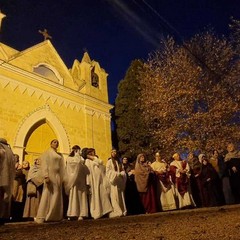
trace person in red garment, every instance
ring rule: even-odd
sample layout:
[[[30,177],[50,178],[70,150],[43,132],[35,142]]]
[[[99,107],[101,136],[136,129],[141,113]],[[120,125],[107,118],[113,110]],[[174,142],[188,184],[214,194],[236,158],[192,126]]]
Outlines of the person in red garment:
[[[169,174],[169,167],[166,161],[160,156],[160,152],[156,152],[155,155],[155,160],[151,165],[152,168],[155,172],[158,178],[157,193],[157,194],[159,205],[162,211],[172,210],[176,209],[176,203],[174,193],[174,187]]]
[[[190,168],[187,162],[187,161],[181,159],[179,154],[175,153],[173,156],[173,160],[170,164],[170,174],[173,182],[175,186],[175,190],[178,201],[178,206],[180,209],[190,207],[196,206],[194,202],[191,194],[190,185]]]

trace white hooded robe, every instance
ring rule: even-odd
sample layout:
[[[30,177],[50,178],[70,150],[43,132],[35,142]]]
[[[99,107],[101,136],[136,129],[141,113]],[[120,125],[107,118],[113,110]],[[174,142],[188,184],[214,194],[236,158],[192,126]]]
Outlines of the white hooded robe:
[[[69,196],[69,202],[68,206],[67,215],[69,217],[88,217],[88,210],[87,191],[86,178],[89,173],[89,171],[85,163],[84,159],[82,159],[80,155],[75,155],[77,156],[71,157],[69,156],[66,160],[66,175],[65,188],[66,192]]]
[[[120,172],[120,168],[118,162],[116,162],[117,171],[114,167],[113,161],[114,160],[110,159],[107,161],[106,168],[106,175],[110,183],[110,197],[113,209],[113,210],[109,215],[110,219],[112,217],[117,217],[126,216],[127,212],[126,206],[125,203],[124,193],[127,177],[125,171]]]
[[[87,183],[90,187],[90,210],[91,216],[95,219],[99,218],[106,214],[111,212],[112,208],[109,195],[107,181],[105,175],[105,168],[100,159],[96,158],[94,160],[86,159],[86,163],[85,163],[88,168],[90,173],[87,178]]]
[[[62,185],[64,174],[64,161],[62,155],[58,153],[51,148],[45,152],[41,155],[40,159],[41,163],[41,168],[43,176],[49,178],[49,182],[44,182],[42,196],[40,202],[39,207],[35,221],[39,223],[46,221],[58,221],[62,220],[63,216],[63,204]]]

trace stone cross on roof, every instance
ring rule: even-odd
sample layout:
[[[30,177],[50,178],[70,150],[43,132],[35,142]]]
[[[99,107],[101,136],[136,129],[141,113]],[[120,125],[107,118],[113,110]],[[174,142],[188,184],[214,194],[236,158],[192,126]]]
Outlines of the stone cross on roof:
[[[44,40],[51,39],[53,38],[48,34],[47,29],[42,30],[44,31],[39,30],[38,32],[43,35],[44,39]]]

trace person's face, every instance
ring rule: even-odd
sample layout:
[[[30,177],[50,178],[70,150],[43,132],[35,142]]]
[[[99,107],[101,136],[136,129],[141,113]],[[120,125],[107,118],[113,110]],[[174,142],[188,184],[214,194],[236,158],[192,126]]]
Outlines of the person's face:
[[[228,144],[227,149],[228,152],[230,152],[234,151],[234,145],[232,144]]]
[[[35,162],[36,165],[40,165],[40,160],[38,159],[36,159]]]
[[[16,168],[17,170],[22,169],[22,165],[18,163],[17,164]]]
[[[92,151],[88,153],[88,155],[93,156],[95,156],[95,152],[93,151]]]
[[[111,151],[111,155],[114,159],[117,155],[117,151],[116,150],[113,150]]]
[[[80,155],[80,149],[76,149],[75,151],[75,155]]]
[[[16,162],[15,165],[15,169],[17,169],[20,164],[18,163],[20,162]]]
[[[19,156],[16,154],[14,155],[15,159],[15,163],[19,163]]]
[[[22,166],[24,169],[29,167],[29,162],[25,161],[23,161]]]
[[[122,160],[123,164],[127,164],[128,162],[128,160],[125,156]]]
[[[140,160],[141,163],[145,162],[145,158],[144,155],[142,155],[139,160]]]
[[[59,144],[58,140],[54,140],[51,142],[51,146],[53,149],[57,149],[59,145]]]
[[[175,154],[174,156],[174,160],[179,161],[180,159],[180,158],[179,154]]]
[[[206,156],[202,156],[201,160],[199,161],[203,164],[204,161],[206,161]]]
[[[188,160],[193,160],[193,153],[189,153],[188,158]]]
[[[203,165],[207,165],[208,162],[204,156],[202,159],[202,161]]]
[[[214,152],[214,156],[217,157],[218,157],[218,151],[216,149]]]

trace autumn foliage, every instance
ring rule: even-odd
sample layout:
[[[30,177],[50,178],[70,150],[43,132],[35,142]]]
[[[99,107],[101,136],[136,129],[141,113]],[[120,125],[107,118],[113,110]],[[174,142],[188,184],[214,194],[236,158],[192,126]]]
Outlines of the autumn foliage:
[[[148,148],[158,148],[161,152],[167,156],[171,155],[174,151],[186,151],[198,149],[202,151],[208,151],[217,148],[224,148],[227,142],[232,141],[238,142],[240,138],[240,133],[239,129],[240,121],[240,70],[239,53],[236,38],[237,34],[233,35],[234,42],[224,36],[220,37],[216,36],[213,31],[208,31],[196,35],[187,42],[179,45],[171,38],[166,39],[161,50],[156,51],[150,55],[148,60],[144,62],[144,65],[138,73],[139,91],[138,97],[135,102],[135,107],[139,110],[137,118],[141,118],[143,122],[142,126],[146,129],[150,138]],[[232,30],[236,32],[239,22],[236,23]]]

